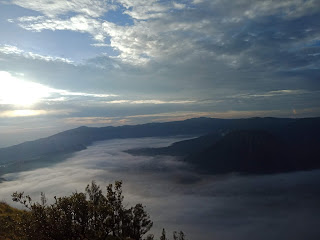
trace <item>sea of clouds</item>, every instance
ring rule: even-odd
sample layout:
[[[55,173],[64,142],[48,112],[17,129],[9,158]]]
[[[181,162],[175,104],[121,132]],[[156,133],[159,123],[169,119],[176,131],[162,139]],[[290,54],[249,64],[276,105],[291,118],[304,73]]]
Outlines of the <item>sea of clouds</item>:
[[[7,174],[3,176],[7,181],[0,183],[0,199],[11,203],[11,194],[16,191],[23,191],[31,196],[36,200],[40,200],[40,192],[45,192],[50,202],[54,196],[68,195],[76,191],[83,191],[86,185],[93,180],[97,181],[104,190],[107,184],[122,179],[126,206],[143,203],[154,222],[154,226],[151,231],[157,235],[165,228],[168,234],[175,230],[182,230],[186,233],[189,240],[206,240],[277,239],[319,239],[320,233],[319,225],[320,219],[320,170],[271,175],[249,176],[242,176],[238,174],[232,174],[215,176],[198,174],[187,164],[175,157],[167,156],[133,156],[122,151],[133,148],[150,147],[162,147],[183,139],[181,136],[173,138],[154,138],[120,139],[98,142],[84,150],[76,153],[64,161],[56,164],[28,171]]]

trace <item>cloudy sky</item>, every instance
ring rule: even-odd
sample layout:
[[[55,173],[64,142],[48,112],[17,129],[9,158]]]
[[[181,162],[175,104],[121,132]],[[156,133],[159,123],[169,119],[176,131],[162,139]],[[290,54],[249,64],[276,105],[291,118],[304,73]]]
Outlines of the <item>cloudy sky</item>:
[[[202,116],[229,118],[260,116],[291,117],[308,117],[320,115],[320,70],[320,4],[318,0],[233,0],[227,1],[215,0],[29,0],[0,0],[0,147],[48,135],[81,125],[94,126],[133,124],[154,121],[165,121]]]

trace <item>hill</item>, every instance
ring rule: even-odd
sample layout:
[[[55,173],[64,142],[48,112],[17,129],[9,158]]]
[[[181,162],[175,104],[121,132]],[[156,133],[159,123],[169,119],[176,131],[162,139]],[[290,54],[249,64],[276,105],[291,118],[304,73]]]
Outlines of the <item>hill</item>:
[[[182,121],[159,123],[151,123],[138,125],[114,127],[103,127],[99,128],[82,126],[78,128],[65,131],[49,137],[27,142],[9,147],[0,149],[0,164],[10,163],[11,162],[33,160],[49,154],[60,154],[69,153],[85,149],[89,145],[96,141],[120,138],[131,138],[163,136],[186,135],[202,135],[228,129],[278,129],[296,121],[295,119],[261,118],[239,119],[225,119],[203,118],[196,118]]]
[[[220,120],[214,119],[201,118],[197,119],[192,119],[183,121],[163,123],[153,123],[129,126],[111,127],[103,127],[99,128],[89,127],[81,127],[62,132],[52,136],[28,142],[5,148],[0,148],[0,164],[7,164],[17,162],[37,160],[42,157],[47,156],[66,154],[85,149],[89,145],[96,141],[118,138],[134,138],[160,136],[169,136],[186,134],[189,135],[195,135],[204,134],[211,131],[214,131],[217,125],[216,122]]]
[[[228,134],[211,146],[199,152],[192,154],[185,158],[185,161],[194,164],[199,169],[206,172],[215,173],[241,172],[244,173],[270,173],[287,171],[292,170],[292,166],[289,164],[285,155],[286,152],[284,144],[275,136],[265,131],[243,131],[235,131]]]
[[[144,154],[162,154],[186,156],[194,153],[199,152],[212,145],[227,133],[236,130],[260,130],[267,131],[296,147],[302,146],[303,151],[296,153],[302,156],[313,156],[319,143],[319,138],[320,132],[319,128],[320,118],[299,119],[281,118],[264,118],[232,119],[197,118],[181,121],[170,122],[162,123],[151,123],[138,125],[114,127],[103,127],[99,128],[91,127],[81,127],[62,132],[52,136],[0,149],[0,177],[4,173],[33,169],[48,164],[52,164],[62,160],[70,154],[84,149],[95,141],[99,141],[118,138],[160,137],[179,135],[197,136],[204,135],[208,135],[200,138],[178,143],[165,149],[144,149]],[[141,149],[140,153],[132,151],[130,152],[136,154],[141,154]]]
[[[261,119],[254,121],[255,124],[241,130],[234,128],[227,128],[222,131],[192,139],[175,143],[168,147],[162,148],[154,148],[132,149],[125,151],[131,154],[140,155],[165,155],[182,156],[184,161],[190,163],[197,169],[203,172],[210,173],[225,173],[229,172],[256,173],[271,173],[304,170],[320,168],[320,162],[318,158],[318,150],[320,146],[320,123],[319,118],[312,118],[308,119],[297,119],[294,121],[288,121],[286,125],[279,124],[278,127],[274,124],[257,124]],[[236,120],[236,126],[246,126],[240,124]],[[267,119],[264,123],[272,121],[271,119]]]
[[[24,239],[17,233],[17,227],[15,223],[22,219],[21,218],[21,217],[24,212],[25,211],[19,210],[10,206],[6,203],[2,202],[0,202],[0,240],[20,239]]]
[[[193,153],[201,151],[210,146],[221,138],[224,133],[216,132],[218,133],[214,133],[187,140],[176,142],[171,145],[167,147],[157,148],[143,148],[131,149],[124,151],[126,152],[133,155],[147,155],[151,156],[158,155],[184,156],[186,156]]]

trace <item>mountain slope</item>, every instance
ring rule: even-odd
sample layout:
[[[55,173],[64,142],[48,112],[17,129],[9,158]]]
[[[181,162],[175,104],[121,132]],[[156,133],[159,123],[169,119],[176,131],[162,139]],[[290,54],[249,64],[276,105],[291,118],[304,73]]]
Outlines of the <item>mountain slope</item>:
[[[10,163],[20,161],[26,161],[35,160],[50,155],[70,153],[85,149],[89,145],[96,141],[118,138],[130,138],[179,135],[202,135],[214,132],[223,129],[229,129],[266,128],[278,128],[282,126],[286,126],[289,122],[294,122],[294,119],[261,118],[241,119],[225,119],[203,118],[196,118],[182,121],[159,123],[151,123],[139,125],[112,127],[103,127],[99,128],[89,127],[81,127],[59,133],[49,137],[36,140],[5,148],[0,149],[0,164]]]
[[[216,143],[202,151],[191,155],[184,159],[185,161],[194,164],[199,169],[207,172],[214,173],[240,172],[247,173],[269,173],[287,171],[292,169],[294,167],[286,165],[289,163],[285,159],[285,145],[275,136],[265,131],[246,131],[235,131],[228,134]]]
[[[34,160],[51,155],[70,153],[85,149],[89,145],[96,141],[118,138],[152,137],[153,136],[166,136],[186,134],[203,134],[214,129],[216,119],[209,119],[201,118],[177,122],[161,123],[154,123],[130,126],[93,128],[87,127],[81,127],[56,134],[52,136],[28,142],[5,148],[0,149],[0,164],[5,164],[14,162],[18,162]]]
[[[320,146],[320,118],[298,119],[289,120],[286,125],[280,124],[269,124],[274,120],[269,118],[267,119],[255,119],[256,121],[249,119],[247,121],[253,123],[251,126],[243,124],[243,121],[236,121],[234,129],[232,127],[224,129],[225,132],[219,132],[193,139],[175,143],[168,147],[162,148],[155,148],[133,149],[126,151],[131,154],[140,155],[163,155],[184,156],[184,161],[191,163],[197,169],[209,173],[243,172],[246,173],[270,173],[313,169],[320,168],[319,152]],[[240,127],[247,126],[242,130],[238,130],[235,126]]]
[[[133,155],[148,155],[152,156],[157,155],[161,155],[182,156],[186,156],[193,153],[201,151],[210,146],[220,139],[222,137],[222,133],[217,132],[219,133],[214,133],[187,140],[176,142],[171,145],[167,147],[157,148],[145,148],[131,149],[124,151],[126,152]]]
[[[94,142],[97,141],[119,138],[160,137],[179,135],[197,136],[202,135],[209,135],[201,138],[174,144],[173,146],[163,149],[145,150],[145,154],[164,154],[185,156],[197,152],[199,152],[210,146],[220,139],[225,133],[237,130],[262,130],[267,131],[276,136],[296,147],[301,145],[303,150],[297,153],[301,158],[305,155],[311,157],[315,155],[319,145],[320,127],[320,118],[301,119],[275,118],[224,119],[204,118],[198,118],[181,121],[160,123],[153,123],[129,126],[92,128],[90,127],[81,127],[63,132],[57,134],[49,137],[36,140],[5,148],[0,149],[0,173],[14,171],[18,169],[24,170],[41,166],[45,162],[54,163],[71,153],[82,150]],[[40,163],[35,166],[33,163]]]

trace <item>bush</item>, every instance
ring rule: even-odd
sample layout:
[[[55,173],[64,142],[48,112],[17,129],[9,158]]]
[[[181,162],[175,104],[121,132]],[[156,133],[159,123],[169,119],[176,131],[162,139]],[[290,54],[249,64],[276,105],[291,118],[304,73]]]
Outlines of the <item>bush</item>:
[[[122,185],[122,181],[116,181],[114,185],[110,184],[107,187],[107,191],[104,196],[102,191],[98,185],[93,181],[91,185],[87,185],[84,193],[74,193],[69,196],[61,197],[54,197],[54,204],[48,204],[45,195],[41,192],[41,199],[40,203],[32,201],[30,196],[15,192],[12,196],[13,201],[23,204],[28,210],[20,210],[10,207],[8,204],[0,202],[0,240],[103,240],[141,240],[144,235],[150,230],[153,224],[144,208],[142,204],[137,204],[133,207],[127,208],[123,207]],[[185,240],[185,234],[182,231],[173,233],[173,240]],[[144,240],[154,240],[154,234],[149,234]],[[164,228],[160,240],[167,240]]]
[[[21,222],[22,218],[27,217],[27,212],[10,207],[7,203],[1,202],[0,203],[0,240],[14,240],[16,239],[23,240],[25,239],[23,234],[22,233],[21,229],[22,225],[17,224]]]
[[[15,225],[20,226],[19,230],[25,239],[50,240],[120,240],[124,239],[141,240],[143,235],[149,231],[153,224],[141,203],[137,204],[133,207],[127,208],[123,207],[122,185],[122,181],[116,181],[114,185],[110,184],[107,187],[107,192],[104,196],[99,186],[93,180],[92,184],[87,186],[84,193],[78,192],[66,197],[55,197],[54,204],[47,204],[47,200],[43,192],[41,195],[41,203],[33,203],[30,196],[15,192],[12,196],[14,202],[19,202],[30,210],[24,213],[29,215],[15,220]]]

